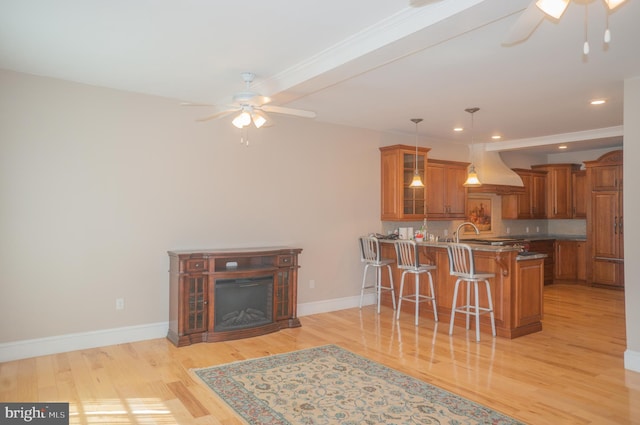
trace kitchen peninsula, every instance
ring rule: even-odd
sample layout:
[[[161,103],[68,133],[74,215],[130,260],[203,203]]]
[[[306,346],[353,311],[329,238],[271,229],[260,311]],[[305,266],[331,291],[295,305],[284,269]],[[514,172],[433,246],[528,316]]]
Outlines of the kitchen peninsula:
[[[490,279],[491,290],[493,298],[496,330],[498,337],[515,338],[542,330],[544,271],[544,255],[521,255],[517,247],[470,244],[474,252],[476,267],[481,271],[495,273],[495,278]],[[433,276],[439,318],[441,322],[449,323],[456,277],[449,275],[449,261],[445,242],[418,242],[420,260],[421,264],[435,264],[437,268]],[[392,240],[381,240],[381,253],[384,258],[397,258]],[[481,316],[481,331],[491,333],[489,317]],[[396,291],[399,290],[401,273],[399,269],[393,267],[393,276]],[[430,307],[421,305],[421,317],[433,317]],[[428,284],[425,278],[420,276],[420,293],[427,293]],[[384,293],[381,302],[387,306],[392,307],[390,294]],[[413,292],[414,285],[405,283],[405,295]],[[464,326],[464,316],[457,316],[455,325]],[[405,304],[407,312],[415,307]],[[409,279],[413,280],[413,276],[406,276]],[[483,293],[479,297],[487,297]],[[480,302],[486,304],[486,299]]]

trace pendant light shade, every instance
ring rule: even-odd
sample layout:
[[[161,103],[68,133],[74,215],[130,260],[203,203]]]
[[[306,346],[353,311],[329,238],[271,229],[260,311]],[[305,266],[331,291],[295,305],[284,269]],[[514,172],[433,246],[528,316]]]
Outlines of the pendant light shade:
[[[415,123],[415,164],[414,175],[412,181],[409,186],[413,188],[420,188],[424,187],[424,183],[423,183],[419,173],[418,166],[418,124],[424,119],[418,118],[414,118],[410,120]]]
[[[469,168],[467,178],[463,185],[465,187],[476,187],[483,186],[479,179],[473,163],[473,155],[474,133],[474,113],[480,110],[478,109],[480,108],[474,107],[465,109],[465,111],[471,114],[471,134],[472,132],[471,140],[472,162]]]
[[[477,174],[475,170],[475,166],[472,164],[469,169],[467,179],[464,183],[465,188],[466,187],[478,187],[482,185],[478,178]]]

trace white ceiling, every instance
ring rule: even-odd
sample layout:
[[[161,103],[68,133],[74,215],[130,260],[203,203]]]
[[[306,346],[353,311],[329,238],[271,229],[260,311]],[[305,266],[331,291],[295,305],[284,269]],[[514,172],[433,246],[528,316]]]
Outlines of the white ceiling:
[[[488,149],[502,150],[543,145],[555,149],[555,144],[587,140],[587,148],[621,146],[624,78],[640,76],[639,24],[640,0],[629,0],[608,16],[613,41],[606,47],[602,41],[607,15],[603,0],[573,0],[559,23],[545,19],[527,41],[508,47],[501,43],[531,0],[444,0],[419,8],[408,7],[408,0],[179,0],[0,0],[0,68],[118,89],[167,97],[182,101],[228,104],[234,93],[245,89],[239,73],[249,70],[257,75],[253,90],[273,98],[273,104],[316,111],[318,121],[392,132],[414,133],[410,118],[421,117],[420,132],[422,138],[458,143],[470,143],[470,132],[453,133],[453,126],[470,126],[470,116],[463,109],[475,106],[482,108],[475,116],[475,142],[489,142]],[[585,9],[588,13],[589,56],[583,55]],[[607,98],[607,104],[596,108],[587,104],[591,98]],[[500,142],[489,141],[494,132],[503,135]],[[205,107],[202,116],[216,111]],[[578,149],[581,143],[572,143],[570,149]]]

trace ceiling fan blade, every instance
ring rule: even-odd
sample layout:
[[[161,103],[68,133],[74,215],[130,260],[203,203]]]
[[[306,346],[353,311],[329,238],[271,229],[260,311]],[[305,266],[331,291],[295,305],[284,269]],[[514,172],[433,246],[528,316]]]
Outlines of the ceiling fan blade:
[[[511,29],[502,43],[503,46],[510,46],[527,40],[533,33],[544,19],[545,15],[536,5],[536,0],[533,0],[520,16]]]
[[[316,118],[316,113],[312,111],[308,111],[304,110],[288,108],[279,106],[270,105],[266,105],[260,108],[266,112],[290,115],[307,118]]]
[[[180,106],[215,106],[211,104],[198,103],[186,102],[182,102],[181,101]]]
[[[410,7],[419,8],[417,7],[422,7],[429,4],[434,3],[441,1],[442,0],[410,0],[409,3]]]
[[[228,109],[223,111],[219,111],[215,113],[205,117],[196,119],[196,121],[200,121],[199,122],[211,120],[227,115],[233,112],[241,110],[241,108],[236,108],[234,109]]]

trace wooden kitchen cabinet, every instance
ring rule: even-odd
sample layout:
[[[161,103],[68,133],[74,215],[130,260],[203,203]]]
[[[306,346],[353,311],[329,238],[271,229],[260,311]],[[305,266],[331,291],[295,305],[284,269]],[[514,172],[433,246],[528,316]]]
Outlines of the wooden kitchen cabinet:
[[[523,328],[540,323],[543,317],[543,297],[544,264],[543,259],[536,259],[524,261],[516,261],[515,271],[516,275],[515,281],[518,283],[514,286],[514,309],[513,314],[514,326],[517,328]]]
[[[524,186],[524,192],[515,194],[502,195],[502,219],[534,219],[546,217],[546,201],[545,197],[546,191],[546,171],[537,171],[525,169],[513,169],[522,179]]]
[[[432,220],[437,220],[464,219],[466,216],[466,208],[467,190],[463,185],[466,179],[468,163],[460,162],[429,159],[427,163],[426,181],[427,191],[427,217]]]
[[[587,245],[586,241],[578,241],[576,244],[576,261],[577,265],[576,277],[577,280],[586,281],[587,271],[587,248],[586,250]]]
[[[427,182],[426,173],[427,156],[429,148],[418,148],[418,153],[416,159],[416,148],[406,145],[394,145],[380,148],[381,154],[381,220],[406,221],[422,221],[426,216],[427,192],[425,188],[413,188],[409,186],[413,178],[417,159],[417,167],[423,183]]]
[[[577,218],[586,219],[587,215],[587,208],[589,193],[587,186],[587,181],[586,170],[577,170],[572,173],[572,218]]]
[[[586,242],[575,240],[557,240],[555,244],[555,273],[554,278],[557,280],[586,280]]]
[[[623,214],[623,152],[619,150],[602,155],[598,160],[584,162],[587,169],[587,183],[590,190],[589,203],[587,213],[587,250],[588,254],[587,269],[587,283],[601,285],[624,288],[624,237]]]
[[[554,279],[555,269],[555,239],[538,239],[538,240],[529,240],[529,251],[546,254],[548,256],[544,260],[544,285],[552,284]]]
[[[580,164],[546,164],[544,165],[535,165],[531,166],[532,170],[547,171],[546,182],[546,218],[551,219],[567,219],[573,217],[572,178],[573,172],[579,170]]]

